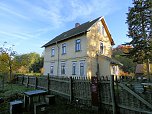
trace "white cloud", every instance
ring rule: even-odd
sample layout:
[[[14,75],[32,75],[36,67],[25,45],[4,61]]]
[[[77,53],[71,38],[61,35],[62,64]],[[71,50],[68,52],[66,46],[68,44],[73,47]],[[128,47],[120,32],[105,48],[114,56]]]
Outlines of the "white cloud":
[[[22,33],[14,33],[10,32],[0,31],[1,36],[2,35],[9,36],[11,40],[12,38],[15,39],[19,39],[26,40],[30,38],[28,37],[32,37],[30,35]]]
[[[20,18],[27,20],[29,20],[29,18],[21,14],[16,11],[13,10],[15,9],[11,9],[8,5],[1,3],[0,4],[0,10],[5,11],[5,12]]]
[[[21,0],[17,0],[18,3],[27,7],[27,11],[31,14],[28,15],[34,20],[37,20],[49,23],[51,25],[56,28],[60,27],[66,23],[76,20],[78,18],[92,18],[93,15],[94,17],[93,18],[96,18],[96,16],[104,16],[115,10],[115,8],[110,6],[112,5],[108,3],[113,1],[109,0],[104,0],[106,1],[96,0],[85,1],[79,0],[71,0],[64,2],[66,1],[60,0],[53,0],[55,1],[49,0],[45,0],[39,1],[41,4],[35,4],[30,1]],[[41,5],[42,3],[44,5]]]

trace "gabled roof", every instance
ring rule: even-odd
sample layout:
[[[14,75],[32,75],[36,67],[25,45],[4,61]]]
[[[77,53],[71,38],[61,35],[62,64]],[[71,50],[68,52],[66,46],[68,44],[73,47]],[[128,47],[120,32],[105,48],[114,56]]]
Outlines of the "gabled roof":
[[[89,21],[80,25],[79,26],[74,28],[62,33],[63,34],[61,34],[57,36],[53,39],[41,47],[47,47],[51,45],[57,43],[55,42],[60,42],[74,37],[75,36],[81,35],[87,32],[88,30],[89,32],[89,28],[96,22],[101,19],[103,20],[101,20],[103,24],[105,27],[106,31],[108,31],[107,34],[110,39],[112,45],[114,45],[113,39],[112,39],[107,27],[103,18],[101,17],[98,18],[94,20],[90,21]]]

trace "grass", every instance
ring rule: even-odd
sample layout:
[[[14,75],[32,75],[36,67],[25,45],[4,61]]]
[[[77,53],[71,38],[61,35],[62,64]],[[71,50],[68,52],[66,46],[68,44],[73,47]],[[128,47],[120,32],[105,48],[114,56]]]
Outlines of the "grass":
[[[4,89],[0,88],[0,98],[3,98],[4,100],[4,102],[0,104],[0,112],[3,111],[9,110],[9,102],[17,99],[23,99],[23,94],[22,93],[26,91],[33,90],[32,88],[28,88],[14,84],[5,84],[4,87]]]

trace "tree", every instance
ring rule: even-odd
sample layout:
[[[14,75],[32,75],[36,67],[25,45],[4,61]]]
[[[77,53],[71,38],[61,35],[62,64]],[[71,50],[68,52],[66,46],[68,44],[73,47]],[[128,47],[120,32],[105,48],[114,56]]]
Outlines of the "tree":
[[[35,73],[40,73],[41,71],[42,66],[43,68],[43,64],[44,58],[43,57],[39,57],[38,60],[33,63],[30,68],[30,71],[33,71]]]
[[[149,61],[152,61],[151,59],[152,57],[152,9],[151,11],[152,5],[152,1],[150,0],[133,0],[133,7],[130,7],[129,9],[129,13],[127,15],[127,22],[129,31],[128,32],[128,36],[133,40],[125,45],[131,45],[133,48],[130,49],[129,53],[127,53],[128,57],[130,57],[135,61],[133,62],[142,63],[148,63],[146,64],[147,68],[147,74],[149,75],[150,70],[149,65]]]
[[[24,54],[15,56],[14,60],[18,62],[16,63],[20,63],[19,66],[18,72],[21,73],[25,73],[34,72],[39,73],[41,68],[43,67],[43,57],[40,57],[40,55],[34,52],[32,53]]]
[[[12,72],[15,67],[15,63],[13,59],[16,53],[17,52],[13,50],[13,46],[15,45],[13,45],[10,47],[6,47],[6,45],[4,45],[8,42],[4,42],[3,46],[1,47],[0,48],[0,62],[1,66],[0,69],[0,73],[8,73],[9,71],[9,79],[11,82],[12,78]]]
[[[121,68],[123,71],[124,72],[127,74],[127,73],[131,74],[129,73],[134,73],[135,72],[135,68],[136,64],[134,62],[133,64],[133,59],[125,57],[127,56],[123,56],[124,54],[124,53],[128,52],[131,47],[130,46],[125,46],[121,45],[117,46],[115,49],[114,47],[112,54],[113,52],[112,57],[122,63],[123,65]]]

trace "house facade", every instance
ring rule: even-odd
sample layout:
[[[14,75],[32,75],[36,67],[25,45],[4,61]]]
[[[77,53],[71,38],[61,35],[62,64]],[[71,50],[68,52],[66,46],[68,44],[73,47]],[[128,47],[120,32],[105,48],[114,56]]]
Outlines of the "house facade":
[[[98,75],[110,75],[117,72],[116,69],[117,62],[116,62],[111,59],[112,51],[112,47],[114,44],[114,42],[103,17],[100,17],[94,20],[90,21],[80,25],[78,22],[74,28],[68,31],[64,32],[50,41],[44,45],[45,49],[44,58],[44,75],[47,75],[48,73],[52,76],[71,76],[76,77],[74,76],[89,77]]]

